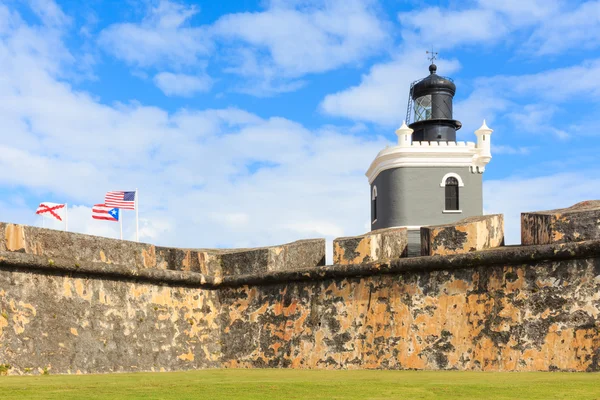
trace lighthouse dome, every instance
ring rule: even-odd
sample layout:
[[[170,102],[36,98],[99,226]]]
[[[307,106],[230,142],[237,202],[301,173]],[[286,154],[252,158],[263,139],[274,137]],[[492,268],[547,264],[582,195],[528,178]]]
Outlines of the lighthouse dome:
[[[422,96],[440,92],[444,92],[454,96],[456,91],[456,87],[452,80],[448,78],[437,75],[437,67],[434,63],[429,66],[430,75],[420,81],[414,85],[412,95],[413,100]]]

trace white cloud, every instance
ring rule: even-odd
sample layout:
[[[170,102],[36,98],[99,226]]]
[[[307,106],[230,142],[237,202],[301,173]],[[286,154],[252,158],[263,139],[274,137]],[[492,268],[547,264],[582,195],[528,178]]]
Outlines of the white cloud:
[[[570,135],[563,130],[552,126],[550,122],[558,110],[556,106],[545,104],[546,105],[536,104],[529,104],[516,110],[506,114],[509,119],[524,132],[538,133],[542,133],[546,135],[549,133],[560,139],[567,139]]]
[[[492,83],[498,86],[502,86],[506,89],[519,95],[526,96],[530,98],[540,98],[552,101],[559,102],[567,100],[569,101],[576,97],[582,97],[596,99],[600,99],[600,80],[596,78],[600,75],[600,59],[594,59],[585,61],[578,65],[574,65],[540,72],[540,73],[506,77],[496,77]]]
[[[492,153],[495,154],[519,155],[527,155],[531,153],[531,148],[522,146],[517,147],[506,145],[492,144]]]
[[[403,29],[402,34],[404,40],[413,43],[429,44],[435,43],[436,49],[445,49],[454,47],[460,44],[469,44],[496,41],[503,37],[508,31],[504,20],[500,18],[498,14],[490,10],[482,9],[469,9],[457,11],[442,9],[438,7],[433,7],[420,10],[400,13],[398,17]],[[440,21],[435,23],[431,21]]]
[[[299,78],[307,74],[327,71],[347,65],[354,65],[381,51],[388,38],[385,25],[378,17],[374,0],[331,0],[308,2],[271,2],[264,11],[229,14],[223,16],[211,25],[192,25],[191,19],[200,12],[196,7],[183,5],[166,0],[161,0],[158,6],[151,8],[147,16],[139,23],[126,22],[111,25],[100,34],[100,42],[106,51],[134,67],[167,69],[179,71],[194,69],[197,64],[203,65],[210,59],[225,63],[223,71],[233,73],[242,77],[245,83],[232,85],[234,90],[264,96],[296,90],[305,84]],[[217,45],[221,45],[218,56],[213,52]]]
[[[504,97],[496,90],[489,87],[482,87],[476,86],[474,90],[470,93],[468,97],[455,103],[453,111],[454,118],[458,119],[463,123],[463,127],[458,132],[458,137],[463,139],[474,140],[473,132],[481,126],[483,120],[486,120],[489,126],[494,130],[494,121],[497,114],[505,111],[511,106],[511,102]]]
[[[486,180],[484,184],[484,209],[486,213],[503,213],[505,217],[505,232],[507,244],[520,244],[520,213],[568,207],[581,201],[600,198],[600,173],[596,170],[582,170],[576,172],[562,173],[537,177],[528,177],[512,176],[497,180]]]
[[[378,51],[388,38],[382,22],[377,18],[372,1],[346,0],[332,0],[334,1],[314,2],[307,7],[302,2],[273,2],[266,11],[253,13],[240,13],[223,16],[212,27],[213,32],[220,37],[238,40],[258,51],[267,51],[268,55],[260,64],[266,63],[267,68],[275,68],[278,74],[287,77],[297,77],[309,73],[325,71],[362,60]],[[238,70],[240,74],[256,75],[256,69],[249,67],[257,60],[244,61]],[[247,52],[243,58],[249,57]]]
[[[486,119],[492,128],[495,116],[500,113],[518,129],[524,132],[551,135],[562,140],[581,132],[575,127],[563,127],[557,117],[565,114],[561,105],[575,99],[589,101],[600,101],[600,81],[594,78],[600,74],[600,60],[589,60],[577,65],[548,70],[533,74],[507,76],[503,75],[477,78],[474,82],[474,88],[467,98],[455,104],[454,115],[465,124],[458,135],[469,134],[478,127],[482,119]],[[571,122],[577,121],[571,117]]]
[[[199,92],[205,92],[211,89],[212,81],[209,76],[194,76],[183,74],[177,74],[166,72],[162,72],[154,76],[154,81],[157,87],[161,89],[167,96],[176,96],[189,97]]]
[[[99,41],[106,51],[131,65],[141,67],[158,66],[175,68],[197,64],[200,58],[209,54],[212,48],[212,43],[209,36],[204,27],[194,27],[186,26],[185,22],[200,11],[194,6],[186,6],[165,0],[161,0],[156,7],[152,7],[147,15],[141,23],[123,23],[113,24],[101,32]]]
[[[479,0],[475,2],[468,2],[452,4],[447,7],[430,7],[413,11],[399,13],[398,18],[402,26],[402,37],[407,42],[424,46],[428,46],[435,43],[437,49],[448,49],[466,45],[508,43],[518,46],[522,54],[539,56],[562,53],[570,50],[575,46],[579,49],[590,49],[600,47],[600,37],[589,33],[600,30],[600,1],[595,0],[576,4],[572,1],[560,0]],[[432,21],[443,21],[443,23],[432,23]],[[516,34],[512,38],[509,34]]]
[[[598,32],[600,29],[600,1],[588,1],[575,7],[571,2],[567,2],[565,7],[560,12],[556,12],[551,18],[544,18],[540,26],[536,28],[534,32],[526,44],[526,48],[538,55],[558,54],[567,51],[572,50],[574,46],[579,50],[597,48],[600,44],[600,37],[592,32]]]
[[[478,0],[478,4],[481,9],[494,11],[506,16],[510,25],[514,27],[539,22],[551,18],[560,12],[565,2],[556,0],[529,0],[525,1],[521,0]]]
[[[346,117],[355,120],[368,121],[388,126],[400,124],[405,117],[410,84],[415,80],[422,78],[428,73],[428,64],[422,52],[406,52],[400,59],[384,64],[379,64],[372,67],[368,73],[361,78],[360,84],[337,93],[327,95],[320,104],[320,109],[330,115]],[[438,66],[438,72],[442,74],[450,74],[458,70],[460,64],[456,61],[447,61],[442,59],[437,62]]]
[[[70,18],[66,16],[57,4],[52,0],[28,0],[29,3],[32,10],[47,26],[60,27],[70,23]]]

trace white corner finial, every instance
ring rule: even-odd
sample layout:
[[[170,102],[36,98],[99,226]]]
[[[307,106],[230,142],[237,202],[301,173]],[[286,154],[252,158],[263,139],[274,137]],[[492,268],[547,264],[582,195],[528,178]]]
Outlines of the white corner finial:
[[[402,126],[395,131],[395,132],[398,137],[398,143],[399,145],[404,147],[406,146],[410,146],[412,142],[412,137],[413,129],[407,126],[405,121],[403,121]]]
[[[488,127],[486,123],[485,119],[484,119],[481,127],[474,132],[477,134],[490,134],[494,131]]]
[[[396,134],[398,135],[407,134],[411,134],[413,133],[413,129],[412,129],[407,126],[405,121],[404,120],[401,126],[401,127],[396,130]]]

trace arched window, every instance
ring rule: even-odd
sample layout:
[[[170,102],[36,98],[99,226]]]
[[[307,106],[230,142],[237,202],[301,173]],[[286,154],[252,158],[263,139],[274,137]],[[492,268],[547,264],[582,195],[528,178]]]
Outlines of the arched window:
[[[459,210],[459,182],[456,178],[451,176],[446,179],[445,184],[445,210]]]
[[[372,206],[371,204],[372,223],[374,223],[377,219],[377,187],[375,186],[373,186],[372,193]]]

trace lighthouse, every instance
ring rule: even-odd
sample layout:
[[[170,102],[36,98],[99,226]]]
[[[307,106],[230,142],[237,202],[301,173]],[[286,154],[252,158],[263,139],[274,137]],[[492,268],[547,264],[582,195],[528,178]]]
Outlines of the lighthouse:
[[[432,60],[428,76],[413,83],[410,88],[406,120],[395,132],[398,138],[397,145],[383,149],[377,155],[366,172],[370,187],[371,230],[393,227],[407,227],[409,240],[408,255],[413,256],[420,254],[420,227],[450,223],[467,217],[483,215],[482,175],[491,158],[491,130],[485,123],[475,132],[476,142],[456,141],[456,133],[463,125],[453,117],[453,99],[457,88],[452,79],[437,75],[437,67]]]

